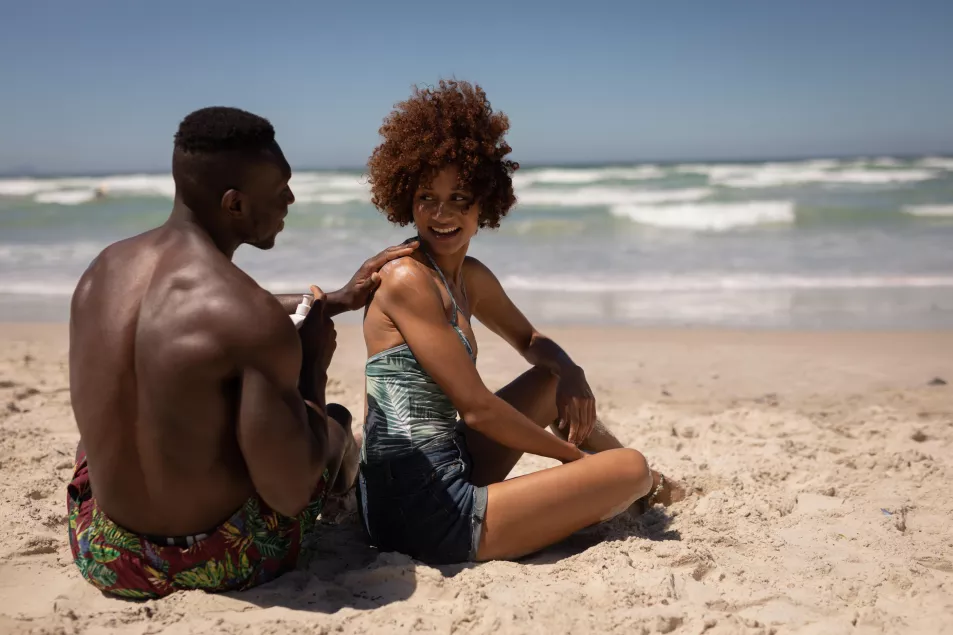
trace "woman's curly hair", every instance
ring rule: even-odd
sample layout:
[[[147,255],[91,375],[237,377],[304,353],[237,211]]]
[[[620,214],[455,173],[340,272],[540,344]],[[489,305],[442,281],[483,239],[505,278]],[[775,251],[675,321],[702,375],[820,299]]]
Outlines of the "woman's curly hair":
[[[447,165],[457,165],[461,183],[471,189],[481,210],[479,227],[496,228],[515,202],[511,174],[520,167],[515,161],[505,159],[512,149],[503,139],[509,128],[509,120],[505,114],[493,111],[483,89],[467,82],[441,80],[438,88],[415,89],[411,98],[396,105],[394,110],[385,120],[379,131],[384,140],[374,151],[368,162],[369,177],[373,204],[387,215],[391,222],[404,226],[413,223],[413,198],[417,187]]]

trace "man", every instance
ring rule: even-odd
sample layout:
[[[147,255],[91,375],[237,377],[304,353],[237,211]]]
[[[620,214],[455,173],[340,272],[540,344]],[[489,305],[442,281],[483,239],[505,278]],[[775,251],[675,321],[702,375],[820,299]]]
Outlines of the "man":
[[[289,316],[301,296],[272,297],[230,261],[241,243],[270,250],[294,199],[288,184],[291,173],[268,120],[233,108],[205,108],[186,116],[176,133],[172,169],[177,191],[171,215],[163,226],[105,248],[82,276],[73,297],[70,330],[70,383],[72,403],[81,437],[74,479],[68,488],[69,534],[73,556],[84,578],[108,594],[132,598],[158,598],[179,589],[232,590],[259,585],[300,564],[314,539],[315,521],[327,494],[348,491],[356,477],[358,449],[350,431],[350,415],[344,407],[325,404],[326,373],[336,344],[331,316],[362,307],[379,280],[378,269],[390,260],[410,253],[416,245],[393,247],[366,262],[344,289],[327,295],[313,286],[314,305],[297,334]]]

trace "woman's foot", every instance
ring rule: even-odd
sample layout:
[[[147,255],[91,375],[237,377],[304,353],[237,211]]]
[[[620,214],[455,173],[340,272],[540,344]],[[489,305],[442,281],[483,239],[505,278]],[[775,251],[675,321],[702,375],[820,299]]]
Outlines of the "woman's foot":
[[[653,482],[651,491],[645,496],[637,500],[632,506],[631,511],[638,515],[645,513],[657,504],[667,507],[684,499],[686,495],[685,489],[680,484],[673,480],[666,477],[659,472],[652,470]]]
[[[649,505],[660,504],[667,507],[674,503],[681,501],[686,497],[686,492],[683,486],[674,480],[665,477],[660,473],[653,470],[653,493],[658,492],[649,501]],[[658,487],[661,483],[661,488]]]

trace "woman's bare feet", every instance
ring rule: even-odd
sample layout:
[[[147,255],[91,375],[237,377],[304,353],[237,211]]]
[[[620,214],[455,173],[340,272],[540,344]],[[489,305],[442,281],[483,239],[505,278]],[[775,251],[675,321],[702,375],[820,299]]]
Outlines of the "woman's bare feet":
[[[633,504],[633,509],[638,510],[638,513],[643,513],[656,504],[660,504],[666,507],[685,498],[686,492],[683,486],[652,469],[653,483],[650,493]],[[580,449],[590,453],[595,453],[623,446],[601,421],[597,420],[595,428],[587,441],[580,445]],[[554,422],[550,427],[552,432],[564,440],[568,438],[567,431],[562,429]]]
[[[653,488],[647,501],[649,505],[660,504],[667,507],[676,502],[683,500],[686,496],[686,492],[683,486],[677,482],[664,476],[660,473],[653,470]]]
[[[657,504],[667,507],[684,499],[686,495],[685,489],[677,482],[664,476],[659,472],[652,470],[653,482],[652,489],[648,494],[634,503],[630,509],[630,513],[635,516],[645,513]]]

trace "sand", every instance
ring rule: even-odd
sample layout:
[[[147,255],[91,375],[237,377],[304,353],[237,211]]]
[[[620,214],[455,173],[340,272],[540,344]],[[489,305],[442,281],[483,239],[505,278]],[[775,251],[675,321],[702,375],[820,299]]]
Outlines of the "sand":
[[[0,324],[0,514],[6,524],[0,538],[0,631],[48,633],[393,633],[397,632],[518,633],[953,633],[953,387],[931,379],[953,380],[953,332],[887,333],[808,333],[672,330],[560,329],[551,332],[584,367],[599,400],[601,416],[627,444],[643,450],[656,467],[685,481],[692,495],[667,511],[655,510],[638,521],[620,517],[523,561],[432,568],[397,554],[380,554],[364,545],[353,515],[325,527],[326,543],[314,565],[251,592],[214,596],[199,592],[181,593],[160,601],[133,603],[107,599],[82,580],[70,559],[65,529],[65,492],[77,436],[69,405],[65,327]],[[341,327],[331,397],[359,411],[361,403],[363,344],[355,327]],[[525,368],[525,362],[480,329],[480,366],[489,387],[498,388]],[[521,474],[553,464],[531,456],[516,467]]]

